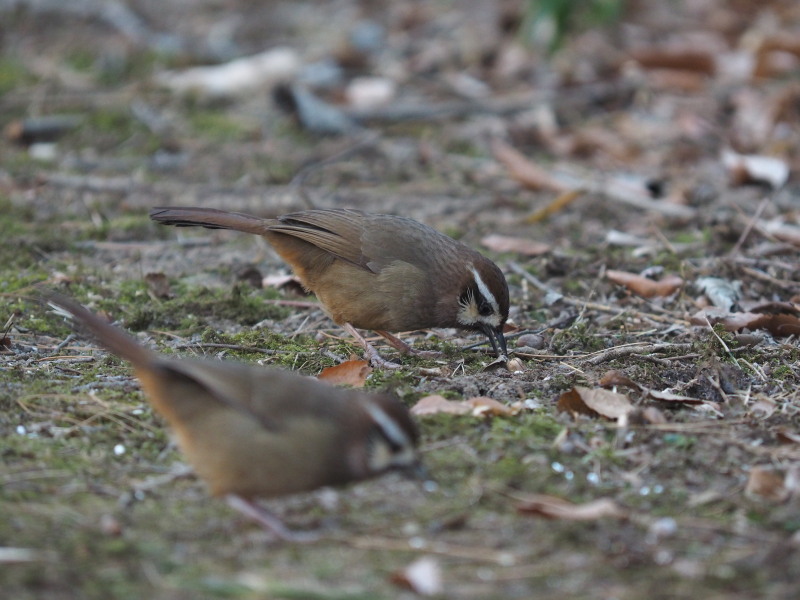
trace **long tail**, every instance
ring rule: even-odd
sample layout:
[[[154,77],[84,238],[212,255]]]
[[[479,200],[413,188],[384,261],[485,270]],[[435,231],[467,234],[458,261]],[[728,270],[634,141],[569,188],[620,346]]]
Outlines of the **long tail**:
[[[162,224],[181,227],[200,226],[212,229],[227,229],[256,234],[263,234],[271,221],[242,213],[233,212],[210,208],[190,207],[154,207],[149,214],[151,219]]]
[[[46,291],[43,295],[45,300],[51,305],[61,309],[71,315],[84,327],[104,346],[111,352],[132,363],[134,367],[148,367],[157,357],[155,353],[141,345],[120,329],[113,326],[95,314],[91,312],[73,299],[51,291]]]

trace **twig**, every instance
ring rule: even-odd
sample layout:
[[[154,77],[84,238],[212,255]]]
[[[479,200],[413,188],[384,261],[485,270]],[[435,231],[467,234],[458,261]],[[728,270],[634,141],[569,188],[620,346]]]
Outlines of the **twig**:
[[[730,349],[724,341],[716,332],[710,322],[707,316],[705,319],[709,329],[712,333],[717,339],[737,367],[741,368],[737,360],[734,356]]]
[[[749,220],[747,225],[734,246],[729,252],[729,256],[734,256],[738,254],[742,246],[758,222],[763,211],[771,201],[771,197],[767,196],[761,200],[753,216]]]
[[[641,344],[637,343],[613,347],[596,353],[582,357],[591,365],[597,365],[609,361],[618,359],[635,354],[640,355],[647,353],[665,352],[671,350],[685,351],[691,348],[691,344],[687,343],[659,343]],[[649,359],[653,359],[660,364],[670,364],[666,361],[652,357],[642,356],[642,358]]]
[[[578,307],[582,310],[590,309],[613,314],[619,316],[627,313],[661,323],[689,325],[687,321],[675,317],[671,315],[666,316],[662,316],[631,309],[619,309],[606,305],[570,297],[563,294],[545,284],[514,261],[507,262],[509,269],[520,275],[530,283],[542,291],[560,296],[559,301],[569,305]]]
[[[261,348],[234,344],[216,343],[204,343],[188,343],[177,346],[178,349],[195,349],[199,348],[224,349],[253,352],[257,352],[269,355],[294,353],[296,351]]]

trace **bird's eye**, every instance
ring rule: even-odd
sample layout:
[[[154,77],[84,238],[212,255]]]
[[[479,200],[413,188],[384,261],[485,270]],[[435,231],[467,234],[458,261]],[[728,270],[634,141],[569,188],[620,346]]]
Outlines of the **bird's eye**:
[[[484,299],[481,299],[478,305],[478,311],[481,316],[487,316],[492,315],[493,309],[490,303]]]

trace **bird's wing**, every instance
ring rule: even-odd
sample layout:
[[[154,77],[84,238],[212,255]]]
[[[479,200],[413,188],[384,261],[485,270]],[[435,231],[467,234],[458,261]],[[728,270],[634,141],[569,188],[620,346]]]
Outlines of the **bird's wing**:
[[[269,231],[289,235],[303,240],[341,259],[368,270],[369,258],[364,255],[362,249],[362,239],[364,230],[365,212],[348,209],[320,209],[288,214],[281,217],[276,224],[269,227]]]
[[[254,368],[247,365],[223,361],[201,360],[176,360],[162,361],[162,366],[189,379],[206,390],[214,399],[233,410],[249,415],[260,423],[267,430],[277,432],[286,428],[293,415],[317,413],[324,417],[329,411],[335,411],[339,390],[312,379],[270,368]],[[322,396],[330,398],[330,402],[320,401]],[[187,398],[185,402],[194,402],[195,398]]]

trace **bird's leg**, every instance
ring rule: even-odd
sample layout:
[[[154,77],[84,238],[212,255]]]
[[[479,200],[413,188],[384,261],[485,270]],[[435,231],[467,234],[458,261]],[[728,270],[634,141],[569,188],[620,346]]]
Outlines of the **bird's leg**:
[[[226,500],[229,506],[259,523],[261,526],[270,531],[279,538],[285,541],[299,543],[308,543],[317,541],[321,538],[320,534],[313,532],[295,532],[286,527],[280,519],[265,508],[254,502],[232,494],[226,495]]]
[[[436,351],[418,350],[387,331],[381,330],[375,330],[375,332],[384,337],[388,344],[397,350],[402,354],[409,354],[425,358],[435,358],[440,357],[443,353]]]
[[[402,366],[382,358],[376,349],[349,323],[345,323],[343,327],[364,349],[370,364],[376,367],[390,369],[397,369]]]

